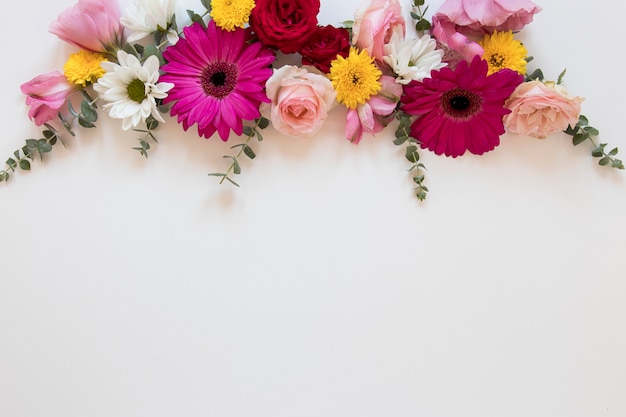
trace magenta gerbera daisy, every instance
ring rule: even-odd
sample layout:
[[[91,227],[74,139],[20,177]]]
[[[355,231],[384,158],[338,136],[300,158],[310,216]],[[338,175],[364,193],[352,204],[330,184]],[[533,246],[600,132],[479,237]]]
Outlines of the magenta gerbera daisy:
[[[261,103],[270,101],[265,94],[265,83],[272,74],[271,64],[275,58],[274,53],[259,42],[247,43],[248,37],[245,29],[236,28],[232,31],[221,30],[211,19],[206,29],[198,22],[184,28],[184,37],[164,51],[163,56],[167,63],[162,68],[164,73],[159,80],[175,84],[164,103],[174,102],[170,112],[182,125],[185,131],[194,124],[198,124],[198,134],[208,139],[217,131],[223,141],[227,141],[231,130],[240,136],[243,131],[243,120],[253,120],[260,117],[259,107]]]
[[[440,155],[456,157],[464,154],[466,150],[479,155],[492,150],[500,143],[499,137],[505,132],[502,117],[511,111],[504,107],[504,102],[523,80],[523,76],[512,70],[504,69],[488,76],[488,63],[477,56],[468,65],[467,61],[460,61],[455,69],[445,68],[431,73],[431,78],[426,78],[422,82],[414,81],[406,86],[401,101],[403,111],[411,115],[418,116],[411,126],[411,136],[419,140],[422,148],[428,149]]]

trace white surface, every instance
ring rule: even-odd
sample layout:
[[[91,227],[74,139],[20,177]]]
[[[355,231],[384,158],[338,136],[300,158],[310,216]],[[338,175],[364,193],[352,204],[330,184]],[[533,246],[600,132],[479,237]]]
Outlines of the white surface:
[[[19,172],[0,190],[0,417],[159,417],[180,416],[331,417],[428,416],[533,417],[626,416],[626,278],[624,273],[626,173],[598,167],[587,143],[574,148],[568,137],[558,135],[543,141],[508,135],[491,154],[450,159],[422,151],[430,194],[422,205],[413,196],[402,149],[392,144],[393,128],[356,146],[342,138],[343,115],[338,108],[318,136],[308,141],[285,138],[267,130],[265,142],[253,144],[258,158],[244,163],[239,190],[206,175],[227,167],[222,157],[232,143],[197,138],[192,130],[185,134],[172,118],[157,133],[159,141],[146,161],[135,152],[136,134],[121,132],[119,123],[102,114],[100,128],[66,139],[67,149],[58,146],[28,173]],[[619,77],[626,63],[621,40],[622,15],[603,3],[545,1],[542,11],[522,33],[522,40],[549,78],[567,67],[566,85],[571,93],[587,97],[582,110],[602,133],[601,140],[626,150],[622,125],[625,88]],[[29,122],[19,85],[38,74],[61,68],[72,49],[47,32],[48,25],[72,0],[13,2],[2,27],[4,47],[1,154],[3,159],[40,131]],[[323,2],[319,21],[330,24],[350,18],[359,1]],[[182,20],[185,7],[200,9],[188,0],[179,7]],[[431,1],[432,12],[442,1]]]

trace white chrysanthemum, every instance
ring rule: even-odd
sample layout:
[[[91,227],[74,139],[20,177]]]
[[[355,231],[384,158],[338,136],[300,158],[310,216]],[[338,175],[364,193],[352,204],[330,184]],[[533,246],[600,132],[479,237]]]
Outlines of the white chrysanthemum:
[[[167,39],[170,44],[175,44],[178,40],[178,35],[176,31],[171,28],[174,18],[175,0],[136,0],[124,12],[120,20],[121,24],[131,32],[128,36],[127,41],[132,42],[138,41],[155,32],[159,31],[163,32],[167,31]]]
[[[140,121],[144,121],[151,115],[160,122],[165,122],[157,108],[156,99],[163,99],[167,96],[167,92],[175,85],[171,83],[161,82],[157,83],[159,76],[159,59],[155,56],[148,57],[142,66],[137,57],[120,50],[117,55],[119,64],[105,61],[101,65],[107,72],[94,85],[94,90],[99,93],[100,98],[107,102],[103,107],[112,118],[123,119],[122,126],[124,130],[137,126]]]
[[[405,39],[401,30],[394,30],[389,43],[384,46],[384,61],[389,65],[396,75],[396,82],[403,84],[408,84],[411,80],[421,81],[425,78],[430,77],[430,72],[444,67],[448,64],[442,62],[444,51],[437,49],[437,41],[428,35],[425,35],[419,38]]]

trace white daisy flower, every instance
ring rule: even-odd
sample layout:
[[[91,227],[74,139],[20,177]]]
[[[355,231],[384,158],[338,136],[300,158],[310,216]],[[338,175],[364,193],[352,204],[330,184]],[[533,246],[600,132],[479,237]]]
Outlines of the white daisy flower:
[[[175,44],[178,40],[178,34],[172,27],[174,16],[175,4],[175,0],[136,0],[124,12],[120,20],[121,24],[131,32],[128,36],[127,41],[132,42],[138,41],[155,32],[167,32],[167,39],[170,44]]]
[[[394,30],[388,44],[384,45],[384,55],[383,60],[389,65],[396,75],[396,82],[407,85],[411,80],[421,81],[425,78],[430,77],[430,72],[444,67],[448,64],[442,62],[444,51],[437,49],[437,41],[428,35],[425,35],[419,38],[405,39],[400,29]]]
[[[155,56],[148,57],[142,66],[137,57],[120,50],[117,55],[119,64],[106,61],[100,65],[108,72],[93,85],[94,89],[106,103],[103,108],[109,111],[109,115],[113,118],[122,119],[122,129],[127,130],[138,125],[140,121],[144,121],[151,115],[160,122],[165,122],[157,108],[156,99],[164,99],[169,91],[175,84],[163,82],[157,83],[159,76],[159,59]]]

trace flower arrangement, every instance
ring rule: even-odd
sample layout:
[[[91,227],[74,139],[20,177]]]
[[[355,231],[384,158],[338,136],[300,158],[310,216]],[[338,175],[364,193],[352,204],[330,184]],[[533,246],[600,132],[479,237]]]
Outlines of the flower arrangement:
[[[547,80],[540,69],[528,70],[532,58],[516,36],[542,8],[529,0],[446,0],[429,20],[425,0],[413,0],[409,10],[415,32],[410,32],[399,0],[364,0],[350,19],[336,26],[318,24],[319,0],[201,0],[202,13],[187,10],[188,23],[179,31],[174,12],[176,0],[135,0],[123,10],[116,0],[79,0],[50,23],[49,32],[77,48],[60,71],[46,72],[21,85],[31,120],[43,129],[40,139],[30,139],[7,160],[0,181],[7,181],[17,169],[29,170],[36,155],[43,156],[66,134],[74,136],[75,127],[96,128],[101,108],[109,117],[121,120],[123,130],[134,130],[145,134],[135,149],[146,158],[159,125],[169,113],[186,131],[193,127],[200,137],[229,141],[234,134],[243,138],[226,157],[230,166],[224,171],[207,174],[238,186],[233,176],[241,173],[240,157],[256,158],[250,141],[263,139],[262,130],[270,126],[280,133],[296,138],[312,138],[324,123],[329,113],[340,107],[345,111],[345,138],[355,144],[394,125],[394,145],[404,146],[418,200],[426,199],[425,168],[419,156],[420,149],[455,158],[468,153],[480,155],[495,149],[506,132],[542,139],[561,131],[571,136],[574,146],[588,141],[600,165],[624,170],[617,148],[607,150],[607,143],[597,143],[598,132],[581,113],[583,98],[570,95],[563,85],[564,70],[555,80]],[[280,63],[284,56],[296,57],[297,65]]]

